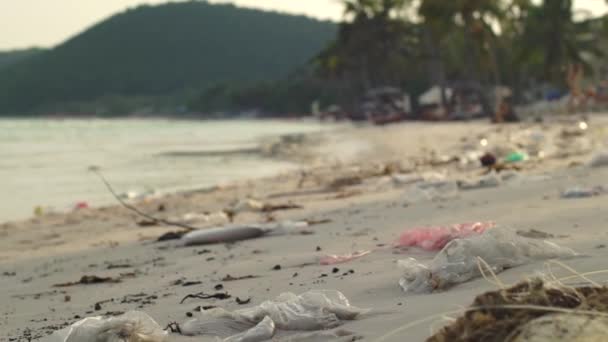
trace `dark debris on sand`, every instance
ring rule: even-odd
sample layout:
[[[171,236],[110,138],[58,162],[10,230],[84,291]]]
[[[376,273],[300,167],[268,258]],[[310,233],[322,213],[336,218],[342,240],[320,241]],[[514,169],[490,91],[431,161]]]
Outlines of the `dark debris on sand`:
[[[452,324],[444,328],[435,335],[429,338],[427,342],[441,342],[456,341],[471,342],[475,341],[502,342],[515,335],[527,323],[539,317],[555,313],[551,308],[588,310],[608,313],[608,287],[547,288],[541,280],[537,279],[529,282],[525,282],[508,289],[490,292],[478,296],[466,313]],[[546,311],[542,309],[505,307],[506,306],[522,306],[548,307]]]

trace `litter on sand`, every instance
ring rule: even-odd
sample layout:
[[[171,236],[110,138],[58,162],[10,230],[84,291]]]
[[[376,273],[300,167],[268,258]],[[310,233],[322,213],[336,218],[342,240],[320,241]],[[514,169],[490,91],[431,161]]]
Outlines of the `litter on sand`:
[[[367,255],[371,253],[371,251],[362,251],[341,255],[328,255],[321,257],[319,261],[320,265],[332,265],[344,263],[360,258]]]
[[[428,339],[429,342],[459,341],[468,342],[478,341],[497,342],[507,341],[518,342],[543,342],[562,341],[566,342],[605,341],[608,333],[608,289],[604,287],[587,286],[583,287],[550,286],[539,279],[534,279],[528,282],[524,282],[507,289],[489,292],[479,295],[463,315]]]
[[[410,229],[402,234],[394,247],[419,247],[423,249],[431,251],[440,250],[448,243],[453,240],[459,238],[465,238],[476,234],[480,234],[495,226],[495,222],[477,222],[471,223],[455,224],[448,226],[422,227]]]
[[[117,317],[106,318],[102,317],[90,317],[79,321],[64,329],[55,332],[47,337],[42,339],[43,342],[164,342],[168,341],[168,333],[162,330],[160,326],[150,317],[145,313],[136,311],[132,311]]]
[[[285,221],[285,222],[262,224],[238,225],[230,225],[226,226],[192,231],[184,235],[180,240],[180,245],[187,246],[223,243],[259,238],[265,235],[284,235],[297,233],[301,229],[309,226],[308,222],[304,221]]]
[[[576,187],[570,188],[566,190],[561,193],[561,197],[565,199],[584,198],[592,197],[601,195],[607,193],[608,189],[602,186],[596,186],[588,188],[584,187]]]
[[[573,250],[558,245],[548,241],[522,237],[510,230],[498,227],[486,231],[485,233],[451,241],[439,252],[429,264],[425,265],[412,258],[401,260],[397,263],[403,272],[403,276],[398,283],[406,293],[423,293],[446,289],[454,285],[465,282],[482,275],[480,268],[481,262],[493,272],[498,273],[508,268],[519,266],[534,261],[578,256]]]
[[[273,301],[267,301],[257,306],[232,312],[219,308],[203,311],[197,317],[186,322],[180,326],[181,334],[188,336],[198,336],[203,335],[220,337],[225,342],[249,342],[266,341],[274,337],[280,331],[288,332],[307,331],[321,331],[335,328],[341,325],[343,321],[356,319],[368,310],[353,307],[342,293],[337,291],[314,290],[298,295],[291,293],[283,293]]]

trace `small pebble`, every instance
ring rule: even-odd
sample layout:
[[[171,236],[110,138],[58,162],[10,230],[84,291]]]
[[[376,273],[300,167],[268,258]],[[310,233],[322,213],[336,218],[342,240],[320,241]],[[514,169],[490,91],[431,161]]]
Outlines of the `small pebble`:
[[[281,270],[281,266],[280,265],[275,265],[273,268],[273,270],[277,271],[275,270]]]

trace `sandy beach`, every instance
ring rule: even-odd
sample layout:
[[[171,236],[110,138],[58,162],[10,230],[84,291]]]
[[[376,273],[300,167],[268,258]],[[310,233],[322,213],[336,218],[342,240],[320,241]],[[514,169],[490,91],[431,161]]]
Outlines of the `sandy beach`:
[[[204,189],[199,189],[131,203],[141,210],[156,217],[204,228],[227,225],[231,215],[235,224],[246,224],[305,220],[314,223],[297,233],[234,242],[180,248],[176,240],[156,242],[161,235],[180,228],[146,223],[143,218],[119,205],[58,213],[0,225],[0,284],[3,307],[0,316],[0,341],[32,341],[86,317],[140,310],[152,316],[163,328],[173,322],[185,322],[198,306],[216,306],[231,310],[254,306],[285,292],[301,293],[311,289],[337,290],[343,292],[353,305],[371,310],[354,320],[340,326],[353,334],[342,341],[424,341],[483,292],[496,289],[496,285],[481,277],[433,294],[405,294],[398,284],[402,273],[396,261],[410,257],[429,262],[437,252],[391,247],[402,232],[414,227],[490,221],[513,230],[537,230],[550,234],[549,241],[576,251],[583,256],[563,261],[580,273],[605,269],[608,242],[606,197],[599,195],[586,198],[563,199],[560,194],[569,188],[607,185],[608,167],[589,168],[587,164],[594,154],[606,147],[608,120],[598,114],[589,118],[572,117],[501,126],[481,122],[433,123],[406,123],[384,127],[347,127],[331,133],[315,133],[289,145],[278,145],[272,155],[307,164],[304,168],[264,179],[251,179]],[[435,179],[459,181],[459,185],[482,177],[486,170],[479,165],[480,152],[490,151],[497,155],[525,149],[538,152],[528,160],[510,164],[497,175],[511,174],[495,186],[461,190],[446,198],[413,198],[410,189],[420,181]],[[504,284],[512,284],[547,271],[544,261],[514,267],[497,275]],[[353,253],[359,251],[374,251],[361,258],[337,265],[320,265],[319,261],[324,255]],[[227,299],[182,299],[190,293],[216,293],[218,288],[232,296]],[[85,276],[110,277],[116,282],[67,285]],[[170,341],[215,341],[214,337],[187,337],[172,333]],[[572,275],[568,270],[553,266],[556,277]],[[235,298],[252,300],[241,306]],[[270,208],[289,204],[290,209]],[[606,276],[598,275],[592,279],[603,281]],[[266,204],[267,211],[259,208],[259,203]],[[390,336],[393,330],[407,328]]]

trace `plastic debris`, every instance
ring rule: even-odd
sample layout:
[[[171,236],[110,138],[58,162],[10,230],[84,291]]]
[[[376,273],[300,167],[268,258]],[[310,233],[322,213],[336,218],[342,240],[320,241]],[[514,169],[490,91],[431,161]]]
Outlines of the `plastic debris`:
[[[598,186],[590,188],[580,187],[576,187],[568,189],[562,192],[561,197],[565,199],[584,198],[597,196],[608,192],[606,188],[602,186]]]
[[[220,227],[193,231],[183,236],[180,240],[182,245],[187,246],[211,244],[233,242],[242,240],[258,238],[264,235],[265,233],[264,229],[254,226],[228,226],[226,227]]]
[[[496,173],[492,172],[473,180],[460,181],[458,185],[460,189],[465,190],[470,190],[486,188],[497,187],[501,184],[501,179]]]
[[[491,153],[487,153],[482,156],[479,158],[481,165],[485,167],[489,167],[494,165],[497,163],[497,159],[496,156]]]
[[[220,308],[216,308],[201,312],[199,317],[189,320],[180,326],[182,334],[188,336],[196,336],[202,335],[223,337],[225,342],[254,342],[270,340],[279,330],[286,331],[311,331],[332,329],[338,327],[344,320],[353,320],[367,311],[351,306],[347,298],[339,291],[312,290],[297,296],[292,293],[283,293],[273,301],[267,301],[255,307],[230,312]]]
[[[525,161],[529,159],[529,157],[527,153],[523,152],[513,152],[505,157],[505,162],[510,163],[516,163]]]
[[[400,236],[398,241],[395,246],[398,247],[419,247],[423,249],[431,251],[440,250],[451,241],[458,238],[465,238],[476,234],[480,234],[495,226],[495,222],[477,222],[471,223],[456,224],[448,226],[422,227],[412,229],[405,232]]]
[[[605,150],[598,152],[592,157],[590,163],[589,161],[589,166],[594,167],[603,167],[608,166],[608,150]]]
[[[47,337],[41,340],[44,342],[163,342],[168,341],[168,333],[162,330],[160,326],[150,317],[145,313],[136,311],[132,311],[117,317],[105,318],[100,316],[87,318],[79,321],[64,329],[58,331]]]
[[[89,202],[84,201],[80,201],[75,204],[73,208],[75,210],[88,209],[90,207],[88,203]]]
[[[492,269],[496,274],[506,269],[537,260],[543,260],[555,258],[572,257],[577,255],[574,251],[545,240],[531,239],[519,236],[513,231],[502,228],[493,228],[480,235],[474,235],[467,238],[454,240],[447,244],[434,258],[429,264],[423,264],[412,258],[401,260],[398,263],[404,274],[399,283],[405,292],[420,293],[442,290],[454,285],[468,281],[481,275],[478,263],[481,257]]]
[[[180,241],[180,245],[187,246],[211,244],[232,242],[258,238],[267,235],[282,235],[298,233],[301,229],[309,226],[308,222],[304,221],[283,221],[285,222],[262,224],[238,225],[231,225],[206,229],[196,230],[188,233],[181,237]]]
[[[319,260],[320,265],[332,265],[344,263],[360,258],[367,255],[371,253],[371,251],[361,251],[359,252],[352,253],[341,255],[327,255],[323,257]]]

